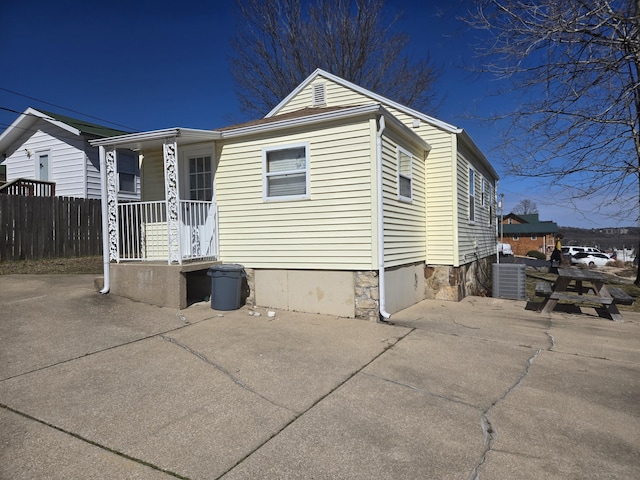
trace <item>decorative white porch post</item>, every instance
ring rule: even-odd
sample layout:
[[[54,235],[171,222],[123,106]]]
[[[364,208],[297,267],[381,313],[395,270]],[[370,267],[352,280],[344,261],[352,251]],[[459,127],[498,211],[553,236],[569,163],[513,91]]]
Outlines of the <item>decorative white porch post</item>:
[[[165,140],[163,147],[165,179],[165,192],[167,215],[168,257],[169,264],[175,263],[182,264],[180,240],[180,220],[179,216],[178,175],[177,143],[175,138],[169,140]]]
[[[118,214],[118,203],[116,153],[115,147],[105,147],[105,162],[106,184],[108,222],[109,258],[111,260],[119,261]]]

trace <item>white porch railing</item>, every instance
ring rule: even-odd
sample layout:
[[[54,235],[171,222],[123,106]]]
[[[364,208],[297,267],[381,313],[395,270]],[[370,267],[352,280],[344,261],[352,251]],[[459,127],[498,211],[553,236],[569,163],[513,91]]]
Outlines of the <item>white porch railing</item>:
[[[170,238],[167,220],[167,207],[165,201],[123,203],[118,205],[118,261],[135,260],[164,260],[169,261],[169,244]],[[217,206],[214,202],[194,201],[179,201],[179,236],[181,260],[216,260],[218,255],[217,230]]]

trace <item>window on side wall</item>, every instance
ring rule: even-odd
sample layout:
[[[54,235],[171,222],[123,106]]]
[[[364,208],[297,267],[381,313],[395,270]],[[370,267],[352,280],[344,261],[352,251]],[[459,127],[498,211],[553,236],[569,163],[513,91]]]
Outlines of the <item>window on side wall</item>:
[[[486,203],[485,196],[486,185],[485,184],[485,179],[486,178],[482,177],[481,182],[481,206],[484,207],[485,207]]]
[[[127,152],[117,151],[117,166],[118,172],[119,192],[136,193],[136,180],[138,173],[138,164],[136,156],[131,152]]]
[[[475,222],[475,171],[470,168],[469,171],[469,218],[470,222]]]
[[[411,201],[412,197],[412,155],[402,148],[398,147],[397,157],[398,161],[398,195],[401,200]]]
[[[292,200],[309,198],[309,175],[308,144],[296,144],[263,149],[263,188],[265,200]]]

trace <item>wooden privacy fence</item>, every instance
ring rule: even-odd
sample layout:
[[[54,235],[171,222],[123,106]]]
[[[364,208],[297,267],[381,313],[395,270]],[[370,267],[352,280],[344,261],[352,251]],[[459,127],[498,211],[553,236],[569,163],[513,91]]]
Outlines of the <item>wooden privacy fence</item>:
[[[12,195],[0,195],[0,261],[49,258],[74,257],[100,255],[102,250],[101,203],[99,199],[89,199],[62,197],[43,197]]]

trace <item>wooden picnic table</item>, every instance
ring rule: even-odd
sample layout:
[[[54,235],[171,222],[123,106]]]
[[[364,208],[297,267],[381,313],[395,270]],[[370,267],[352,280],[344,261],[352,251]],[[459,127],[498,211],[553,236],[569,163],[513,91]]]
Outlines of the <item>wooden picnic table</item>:
[[[620,288],[607,285],[606,278],[602,273],[591,270],[576,268],[559,268],[556,282],[552,285],[546,282],[536,284],[536,294],[545,298],[540,308],[541,313],[549,313],[553,311],[560,300],[578,303],[600,304],[604,306],[613,321],[622,321],[622,316],[616,304],[632,305],[634,299]],[[585,289],[583,282],[590,282],[591,286]],[[594,294],[587,294],[592,289]]]

